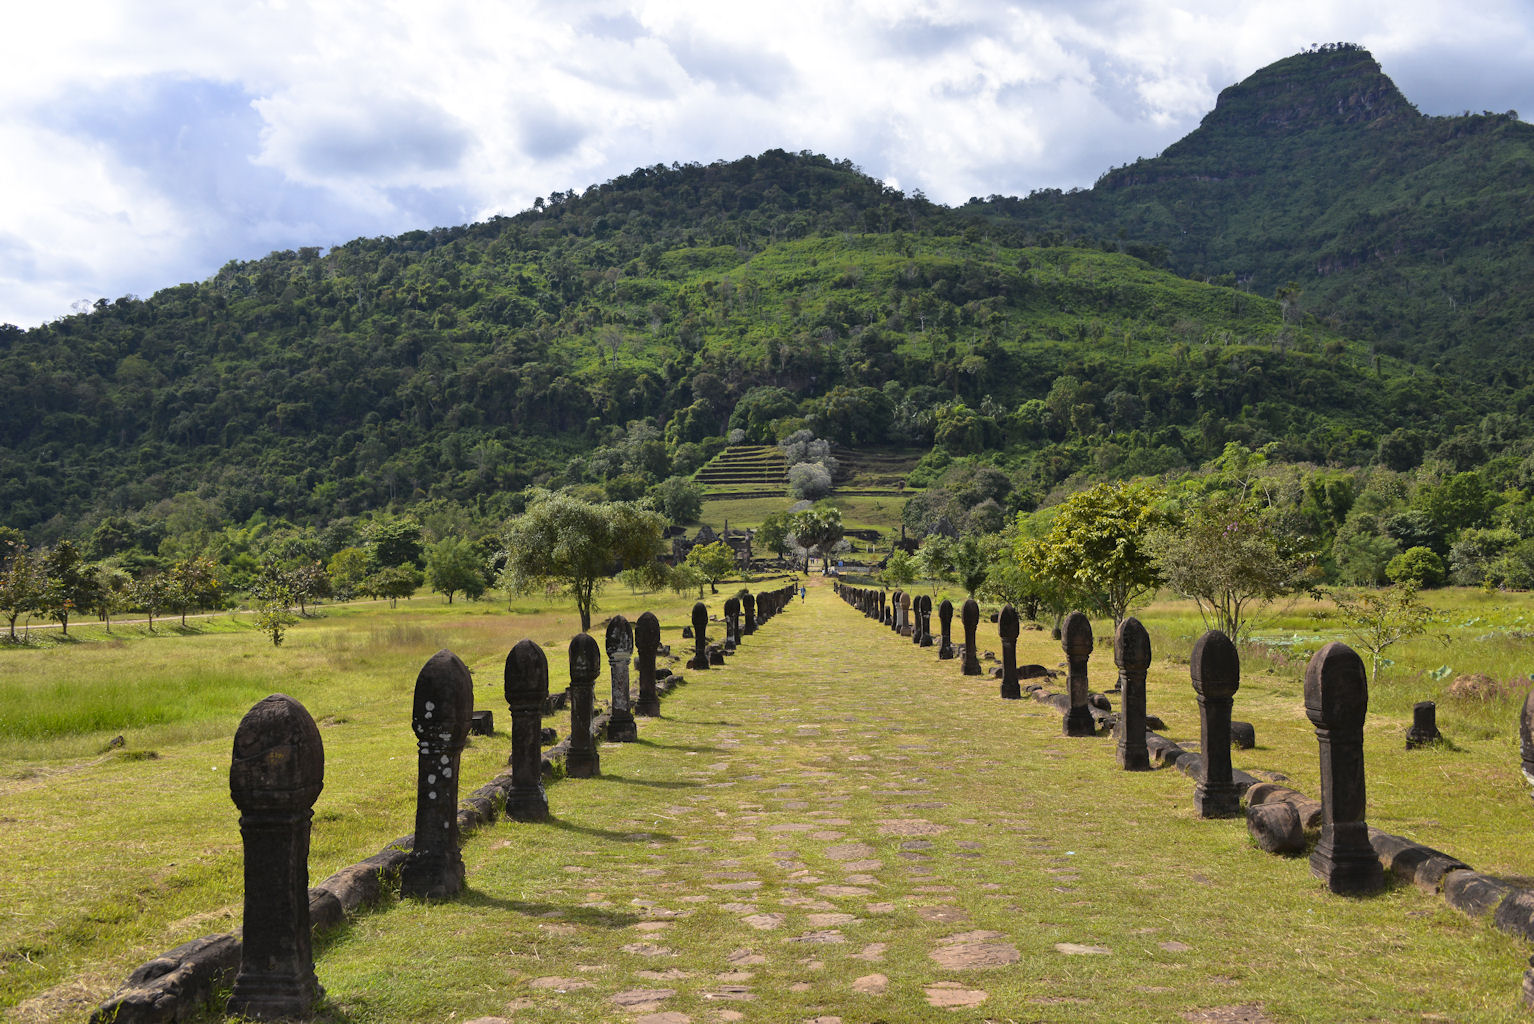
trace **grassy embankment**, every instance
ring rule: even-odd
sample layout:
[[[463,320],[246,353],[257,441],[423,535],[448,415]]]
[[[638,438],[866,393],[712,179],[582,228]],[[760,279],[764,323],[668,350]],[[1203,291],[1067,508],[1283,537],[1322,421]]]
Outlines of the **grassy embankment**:
[[[1193,820],[1188,779],[1167,771],[1131,776],[1114,771],[1109,740],[1064,740],[1054,713],[1031,702],[1001,704],[990,679],[971,679],[816,593],[812,608],[780,618],[722,671],[693,679],[631,748],[603,747],[604,782],[555,785],[550,827],[500,825],[468,844],[471,895],[455,904],[369,914],[323,946],[319,973],[331,996],[327,1020],[404,1020],[517,1011],[518,1020],[619,1019],[613,996],[639,988],[674,991],[656,1005],[687,1014],[749,995],[751,1019],[802,1020],[827,1012],[927,1020],[931,985],[987,994],[986,1015],[1047,1012],[1057,1020],[1170,1018],[1190,1009],[1260,1003],[1272,1020],[1515,1019],[1524,947],[1408,888],[1359,902],[1322,895],[1304,864],[1258,853],[1239,824]],[[411,826],[414,758],[407,713],[415,672],[433,650],[449,645],[476,671],[477,704],[499,710],[503,652],[524,634],[546,643],[554,687],[562,686],[574,612],[527,601],[509,618],[498,603],[450,607],[421,599],[404,605],[333,610],[296,628],[279,650],[249,630],[71,645],[1,654],[0,839],[11,854],[2,876],[4,1004],[18,1020],[76,1019],[140,961],[183,940],[238,924],[239,833],[227,793],[228,736],[250,702],[277,688],[300,698],[324,725],[328,782],[316,808],[312,878],[359,859]],[[1371,823],[1444,849],[1493,874],[1534,875],[1526,850],[1534,812],[1518,770],[1516,711],[1521,692],[1475,704],[1439,703],[1447,746],[1409,753],[1402,749],[1413,700],[1443,695],[1431,669],[1527,676],[1516,635],[1532,612],[1527,598],[1438,591],[1457,640],[1407,644],[1373,691],[1366,737]],[[1249,653],[1235,715],[1255,723],[1259,748],[1233,754],[1238,768],[1287,774],[1298,789],[1317,792],[1315,740],[1298,698],[1303,657],[1278,667]],[[1199,732],[1184,659],[1200,625],[1185,604],[1159,601],[1139,611],[1156,644],[1149,707],[1186,746]],[[979,928],[1019,950],[1027,969],[945,968],[932,957],[949,937]],[[689,599],[613,592],[608,611],[658,610],[674,644]],[[465,785],[489,778],[505,760],[504,732],[465,751]],[[1330,636],[1326,607],[1305,605],[1273,620],[1271,633]],[[1056,666],[1059,644],[1027,632],[1018,657]],[[1108,624],[1099,622],[1094,687],[1112,678]],[[70,724],[29,711],[52,703],[90,709]],[[422,929],[452,937],[449,956],[423,955]],[[883,998],[854,992],[854,980],[884,975]],[[1066,955],[1055,942],[1110,949],[1112,954]],[[981,649],[999,650],[991,624],[982,624]],[[126,716],[147,705],[166,709],[136,724]],[[101,753],[118,731],[127,745]]]

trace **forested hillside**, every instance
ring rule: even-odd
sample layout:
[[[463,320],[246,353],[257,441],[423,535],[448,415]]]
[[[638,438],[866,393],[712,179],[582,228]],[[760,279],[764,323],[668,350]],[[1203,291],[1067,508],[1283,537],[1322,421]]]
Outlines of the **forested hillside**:
[[[1068,239],[1130,241],[1157,252],[1177,273],[1238,285],[1268,297],[1277,294],[1383,353],[1401,355],[1459,378],[1495,379],[1518,389],[1531,384],[1530,325],[1534,312],[1534,284],[1522,270],[1534,256],[1534,128],[1511,112],[1428,118],[1411,105],[1366,50],[1345,44],[1287,57],[1223,91],[1199,128],[1158,156],[1111,170],[1091,190],[973,201],[964,209],[995,223]]]
[[[1498,484],[1516,481],[1532,386],[1516,299],[1524,285],[1527,126],[1507,118],[1429,119],[1415,113],[1362,50],[1295,56],[1226,91],[1201,129],[1157,159],[1112,172],[1091,192],[975,203],[957,212],[887,188],[844,161],[776,151],[728,163],[646,168],[581,193],[554,193],[515,217],[231,263],[209,280],[110,302],[30,331],[0,327],[0,523],[25,530],[34,545],[88,535],[109,516],[222,524],[276,516],[312,526],[434,498],[492,517],[518,507],[523,487],[585,484],[611,498],[635,498],[668,476],[693,472],[738,428],[752,441],[773,441],[801,427],[842,444],[933,447],[913,482],[927,482],[952,459],[983,452],[1012,478],[1012,504],[1027,509],[1070,478],[1158,473],[1207,462],[1233,440],[1288,461],[1410,469],[1430,456],[1459,471],[1501,456]],[[1480,312],[1502,306],[1510,321],[1500,334]]]

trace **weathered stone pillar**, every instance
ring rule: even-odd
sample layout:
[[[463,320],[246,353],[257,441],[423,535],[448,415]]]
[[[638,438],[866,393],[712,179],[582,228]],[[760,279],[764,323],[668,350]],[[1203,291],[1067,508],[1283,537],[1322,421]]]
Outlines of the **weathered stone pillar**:
[[[1323,809],[1321,836],[1310,858],[1311,873],[1324,880],[1331,891],[1343,894],[1359,894],[1378,890],[1384,883],[1382,866],[1370,843],[1364,812],[1366,795],[1363,756],[1363,728],[1367,707],[1367,676],[1362,660],[1349,646],[1334,641],[1321,648],[1308,662],[1303,683],[1306,714],[1315,727],[1320,749],[1321,800]]]
[[[924,595],[920,598],[919,629],[920,634],[919,647],[931,647],[933,643],[931,628],[932,601],[930,595]]]
[[[951,642],[951,627],[954,609],[951,601],[946,598],[940,603],[938,612],[940,621],[941,637],[938,653],[939,660],[951,660],[954,655],[953,646]]]
[[[308,897],[308,858],[313,805],[323,787],[324,757],[319,731],[306,709],[291,697],[277,693],[259,702],[245,715],[235,734],[229,779],[231,796],[241,814],[239,823],[244,849],[244,924],[241,962],[226,1012],[259,1019],[307,1018],[322,991],[314,972]]]
[[[1415,749],[1429,745],[1441,739],[1441,735],[1436,725],[1436,703],[1431,700],[1414,703],[1413,712],[1413,725],[1406,736],[1406,749]]]
[[[898,632],[900,625],[900,608],[903,591],[895,590],[890,593],[889,612],[885,622],[893,632]]]
[[[1203,818],[1226,818],[1241,816],[1240,793],[1233,781],[1230,753],[1233,698],[1239,687],[1239,655],[1232,641],[1220,630],[1209,630],[1196,641],[1190,659],[1190,674],[1200,711],[1201,729],[1201,763],[1194,795],[1195,810]]]
[[[457,815],[461,751],[467,738],[474,699],[472,677],[464,663],[451,651],[441,650],[420,670],[414,692],[412,723],[418,746],[418,787],[414,844],[401,872],[400,896],[444,900],[460,893],[465,877]]]
[[[1020,630],[1019,618],[1015,609],[1010,603],[1002,608],[998,620],[998,625],[1002,651],[1002,674],[1000,690],[1000,696],[1005,699],[1019,699],[1021,695],[1016,659],[1016,645]]]
[[[742,599],[744,610],[744,618],[743,635],[752,635],[756,630],[757,620],[756,597],[748,592]]]
[[[1062,626],[1061,641],[1068,665],[1068,690],[1070,705],[1064,720],[1065,735],[1076,737],[1095,735],[1095,725],[1088,707],[1088,659],[1094,647],[1093,634],[1088,616],[1078,611],[1073,611],[1066,617]]]
[[[659,699],[656,687],[656,659],[660,644],[660,628],[657,617],[652,613],[647,611],[640,616],[634,625],[634,641],[637,652],[638,682],[638,698],[634,708],[634,714],[649,717],[657,717],[660,713]]]
[[[961,617],[965,635],[965,651],[962,666],[963,675],[981,675],[981,670],[977,649],[977,630],[979,619],[979,606],[975,599],[971,598],[966,600],[962,608]]]
[[[1120,716],[1115,728],[1117,762],[1123,769],[1134,771],[1150,770],[1150,763],[1146,739],[1146,678],[1152,654],[1148,633],[1135,617],[1126,617],[1115,631],[1114,652],[1115,663],[1119,670],[1122,691]]]
[[[727,653],[733,653],[738,645],[740,633],[739,628],[740,602],[738,598],[733,597],[726,600],[724,608],[726,628],[725,649]]]
[[[541,714],[548,692],[547,660],[541,648],[532,639],[523,639],[513,647],[505,662],[504,693],[512,720],[511,728],[512,750],[510,761],[513,779],[505,810],[506,815],[521,821],[537,821],[548,817],[548,806],[541,773]]]
[[[912,599],[910,593],[903,593],[901,597],[900,624],[899,631],[902,636],[911,636],[914,628],[911,619],[911,607]]]
[[[1531,787],[1534,787],[1534,690],[1531,690],[1523,705],[1520,717],[1520,740],[1521,766],[1524,777]]]
[[[633,631],[625,617],[616,614],[608,622],[605,639],[605,648],[608,660],[611,685],[611,707],[606,735],[609,742],[632,742],[638,739],[637,725],[630,708],[630,663],[635,645]]]
[[[595,639],[583,632],[573,638],[568,648],[570,686],[570,727],[569,746],[565,764],[567,776],[573,778],[590,778],[600,775],[599,753],[591,733],[594,699],[594,685],[600,670],[600,656]]]
[[[706,670],[709,666],[706,637],[708,622],[708,613],[704,602],[696,602],[691,613],[691,620],[693,627],[695,646],[695,656],[688,666],[698,670]]]

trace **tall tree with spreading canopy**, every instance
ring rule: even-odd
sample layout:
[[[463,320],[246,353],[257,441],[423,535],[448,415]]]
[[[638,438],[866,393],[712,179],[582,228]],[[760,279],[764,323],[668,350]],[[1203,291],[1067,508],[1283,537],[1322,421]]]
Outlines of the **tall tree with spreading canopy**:
[[[564,493],[539,492],[532,498],[523,514],[510,520],[503,530],[501,587],[525,593],[556,585],[574,598],[584,632],[589,632],[597,594],[618,569],[654,559],[665,523],[663,516],[628,502],[595,503]]]
[[[31,554],[23,541],[7,547],[4,561],[0,566],[0,611],[8,620],[10,642],[15,642],[15,622],[21,615],[37,610],[41,605],[45,581],[39,559]]]
[[[481,557],[473,544],[468,539],[447,537],[426,548],[426,579],[432,589],[445,595],[448,603],[452,605],[455,593],[462,592],[472,600],[477,600],[486,589]]]
[[[709,584],[711,593],[717,593],[717,582],[739,571],[734,552],[723,540],[704,545],[696,545],[687,553],[686,562],[697,570],[703,579]]]
[[[1102,483],[1071,495],[1061,504],[1044,538],[1019,540],[1018,559],[1057,580],[1064,590],[1074,591],[1097,610],[1112,617],[1115,623],[1122,621],[1132,600],[1156,587],[1161,577],[1155,560],[1146,544],[1148,536],[1165,518],[1158,508],[1161,492],[1144,483]]]
[[[1252,612],[1283,595],[1295,593],[1310,584],[1313,559],[1301,550],[1299,539],[1283,526],[1274,513],[1263,510],[1255,501],[1232,494],[1214,494],[1197,500],[1178,522],[1154,530],[1147,542],[1165,583],[1178,593],[1195,601],[1206,626],[1239,641],[1249,631]]]

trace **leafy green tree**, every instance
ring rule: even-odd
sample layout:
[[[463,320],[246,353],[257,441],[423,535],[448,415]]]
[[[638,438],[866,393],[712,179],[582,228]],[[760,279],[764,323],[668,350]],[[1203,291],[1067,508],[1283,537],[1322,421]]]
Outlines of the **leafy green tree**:
[[[214,607],[221,600],[222,588],[217,565],[209,558],[189,558],[174,563],[169,571],[172,588],[169,596],[172,610],[179,611],[183,627],[189,611]]]
[[[483,562],[475,546],[466,539],[449,537],[426,548],[426,580],[432,589],[445,595],[448,603],[452,604],[455,593],[462,592],[472,600],[477,600],[484,592],[487,586],[482,566]]]
[[[701,488],[684,476],[671,476],[650,488],[649,495],[654,501],[657,507],[672,523],[685,524],[696,522],[701,514],[703,493]]]
[[[386,598],[390,600],[391,608],[397,607],[397,599],[411,597],[424,581],[424,574],[410,565],[399,565],[382,568],[366,577],[362,585],[362,591],[376,598]]]
[[[1246,636],[1253,612],[1276,598],[1304,589],[1311,577],[1312,560],[1298,550],[1298,540],[1284,530],[1252,500],[1242,500],[1233,493],[1217,493],[1197,500],[1179,522],[1152,531],[1145,544],[1156,560],[1163,581],[1176,592],[1195,601],[1207,628],[1218,629],[1237,642]]]
[[[250,589],[250,595],[254,606],[257,628],[269,635],[275,647],[282,644],[287,628],[299,620],[292,612],[295,599],[287,574],[275,563],[269,562],[262,565]]]
[[[620,581],[630,588],[631,592],[637,594],[642,593],[646,594],[653,593],[667,586],[670,581],[670,575],[665,565],[657,559],[639,565],[627,568],[619,572],[618,577]]]
[[[369,524],[364,530],[364,536],[368,546],[371,564],[379,568],[404,565],[420,568],[422,564],[422,527],[412,516],[385,516]]]
[[[915,556],[915,566],[920,578],[925,579],[935,594],[938,584],[953,580],[955,571],[954,554],[954,543],[950,537],[934,534],[927,537],[922,543]]]
[[[1386,567],[1386,575],[1393,583],[1409,585],[1415,589],[1440,585],[1445,580],[1445,568],[1442,560],[1431,548],[1419,546],[1411,548],[1392,558]]]
[[[345,547],[334,553],[330,558],[327,569],[334,593],[343,599],[349,598],[354,594],[361,591],[362,584],[368,573],[368,555],[361,547]]]
[[[994,547],[977,536],[969,535],[961,538],[953,548],[952,559],[955,580],[970,598],[976,596],[986,581],[994,558]]]
[[[1028,550],[1019,552],[1019,557],[1075,592],[1116,622],[1122,621],[1132,600],[1156,587],[1161,577],[1155,560],[1146,544],[1148,536],[1164,519],[1157,506],[1161,493],[1145,483],[1102,483],[1071,495],[1061,504],[1045,537],[1020,541]]]
[[[696,588],[698,599],[703,598],[704,594],[703,589],[707,581],[704,575],[696,566],[684,561],[671,568],[668,574],[668,582],[673,591],[679,595],[688,595]]]
[[[20,616],[40,609],[44,597],[45,581],[40,560],[31,554],[26,544],[18,540],[9,546],[0,565],[0,611],[8,620],[10,642],[16,642],[15,623]]]
[[[119,566],[107,564],[96,564],[95,569],[96,574],[95,601],[94,608],[105,622],[106,633],[111,633],[111,614],[129,607],[133,597],[133,578],[127,570]]]
[[[913,556],[902,550],[897,549],[891,553],[879,575],[880,582],[887,587],[895,589],[905,589],[917,580],[917,570]]]
[[[565,494],[540,492],[529,503],[524,513],[508,522],[502,533],[502,587],[525,593],[555,585],[574,598],[584,631],[589,631],[597,594],[618,569],[654,559],[665,523],[661,515],[629,503],[594,503]]]
[[[723,540],[704,545],[695,545],[688,553],[686,560],[687,564],[692,565],[709,584],[711,593],[718,593],[717,582],[739,572],[733,550]]]
[[[833,548],[844,537],[844,528],[840,510],[830,504],[811,508],[792,514],[790,521],[790,533],[806,551],[806,562],[805,571],[808,572],[809,552],[817,553],[823,560],[823,574],[829,573],[829,556]]]
[[[784,512],[774,512],[765,516],[753,535],[753,543],[765,550],[773,550],[779,559],[784,557],[791,530],[791,521],[792,513]]]
[[[67,636],[69,618],[76,609],[88,609],[94,604],[96,584],[95,575],[72,542],[65,539],[44,555],[42,565],[45,581],[41,604],[44,611],[61,623],[62,633]]]
[[[285,576],[293,595],[299,606],[300,617],[308,616],[307,604],[333,595],[334,591],[332,580],[324,563],[316,559],[292,564],[284,567]]]
[[[1370,683],[1376,683],[1384,660],[1384,652],[1396,643],[1424,633],[1435,622],[1434,612],[1417,598],[1415,588],[1409,584],[1400,584],[1389,588],[1334,592],[1333,597],[1344,620],[1344,628],[1371,656]]]
[[[155,618],[169,608],[174,587],[171,577],[166,573],[154,572],[139,578],[132,587],[132,599],[135,605],[144,611],[148,620],[148,629],[153,634]]]

